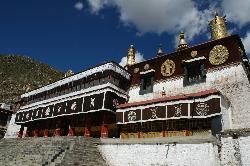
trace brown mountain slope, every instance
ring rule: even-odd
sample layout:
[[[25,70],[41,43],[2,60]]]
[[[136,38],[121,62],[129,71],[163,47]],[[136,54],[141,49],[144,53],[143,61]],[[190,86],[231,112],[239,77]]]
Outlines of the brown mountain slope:
[[[0,102],[12,102],[16,100],[21,94],[25,92],[25,91],[29,86],[32,90],[33,89],[40,87],[49,83],[57,80],[63,77],[63,73],[50,67],[49,65],[43,64],[28,57],[23,56],[9,55],[0,55]]]

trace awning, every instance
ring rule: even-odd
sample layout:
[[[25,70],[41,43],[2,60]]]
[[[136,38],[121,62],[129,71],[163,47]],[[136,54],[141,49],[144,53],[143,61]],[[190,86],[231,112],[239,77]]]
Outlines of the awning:
[[[17,112],[17,113],[15,121],[17,124],[27,123],[26,122],[39,120],[44,119],[54,118],[56,117],[77,114],[95,112],[102,111],[106,111],[115,112],[115,108],[118,103],[123,103],[127,100],[114,91],[104,91],[106,92],[99,93],[97,92],[94,94],[81,97],[82,96],[76,96],[73,98],[69,98],[62,101],[56,101],[52,103],[49,103],[45,105],[39,105],[39,106],[27,109]]]
[[[120,124],[143,122],[159,120],[177,119],[186,118],[190,119],[193,118],[205,118],[213,116],[220,115],[221,113],[221,97],[219,91],[215,89],[209,89],[211,90],[201,91],[197,93],[184,94],[173,96],[169,96],[150,100],[140,101],[141,102],[128,103],[119,105],[117,112],[116,110],[116,115],[117,123]]]

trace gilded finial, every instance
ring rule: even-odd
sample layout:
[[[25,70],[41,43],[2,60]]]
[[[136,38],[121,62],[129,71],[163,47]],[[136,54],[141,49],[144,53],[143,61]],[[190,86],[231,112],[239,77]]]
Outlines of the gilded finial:
[[[219,16],[217,12],[215,12],[214,15],[214,19],[209,22],[209,24],[211,28],[211,39],[214,40],[223,38],[228,36],[226,25],[226,20],[225,18],[226,16],[223,17]]]
[[[179,36],[179,41],[178,50],[180,50],[188,48],[187,42],[185,40],[185,36],[184,32],[181,32]]]
[[[73,71],[70,69],[65,73],[65,77],[68,77],[74,75]]]
[[[163,46],[164,45],[160,44],[157,51],[157,57],[162,56],[164,53],[162,48]]]
[[[31,84],[29,83],[27,84],[23,87],[23,88],[25,92],[27,92],[31,91],[32,87],[31,89]]]
[[[127,59],[127,65],[125,66],[130,66],[134,64],[135,64],[135,51],[136,53],[134,46],[132,45],[131,44],[128,50]]]

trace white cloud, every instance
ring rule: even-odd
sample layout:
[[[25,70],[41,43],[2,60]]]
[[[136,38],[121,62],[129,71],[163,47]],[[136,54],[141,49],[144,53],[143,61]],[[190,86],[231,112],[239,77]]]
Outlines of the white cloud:
[[[87,0],[89,5],[91,9],[91,12],[97,14],[99,14],[97,13],[107,5],[112,3],[111,2],[110,0]]]
[[[83,3],[79,1],[80,2],[78,2],[74,5],[75,9],[79,10],[80,12],[83,8]]]
[[[245,37],[245,38],[242,39],[242,40],[246,53],[250,54],[250,32],[248,32]]]
[[[213,9],[202,10],[204,11],[199,11],[195,3],[191,0],[135,0],[88,0],[89,5],[93,13],[97,13],[104,8],[110,6],[116,7],[119,13],[119,17],[121,21],[124,25],[131,26],[131,25],[136,27],[140,34],[151,32],[160,34],[164,32],[168,32],[170,34],[176,34],[183,30],[187,35],[187,39],[190,39],[199,34],[206,31],[208,26],[208,21],[211,17]]]
[[[239,27],[241,27],[249,23],[250,21],[249,13],[250,9],[250,0],[223,0],[221,4],[222,8],[223,8],[224,12],[227,16],[228,21],[235,23],[239,25]]]
[[[121,22],[126,26],[133,26],[138,30],[137,34],[142,35],[145,33],[155,33],[160,34],[166,31],[168,34],[176,36],[181,31],[185,32],[187,41],[190,41],[194,36],[202,34],[208,34],[208,27],[209,29],[208,21],[212,19],[214,11],[218,11],[220,15],[223,13],[227,15],[228,22],[236,23],[240,28],[250,23],[249,10],[250,12],[250,0],[224,0],[218,1],[214,0],[210,0],[203,2],[195,0],[126,0],[87,0],[92,13],[97,14],[103,9],[109,7],[113,7],[117,10],[118,16]],[[236,31],[234,27],[229,30],[229,34],[230,34]],[[205,10],[204,7],[208,7]]]
[[[135,57],[136,64],[137,63],[139,63],[145,60],[142,53],[138,52],[136,52]],[[126,56],[122,58],[119,64],[120,65],[124,67],[126,65],[127,61],[127,57]]]

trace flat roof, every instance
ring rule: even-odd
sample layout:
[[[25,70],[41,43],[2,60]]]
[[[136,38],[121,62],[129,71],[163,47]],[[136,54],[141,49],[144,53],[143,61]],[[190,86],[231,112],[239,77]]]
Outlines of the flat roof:
[[[113,70],[113,71],[118,73],[127,79],[130,79],[130,75],[128,71],[127,71],[122,67],[116,63],[112,61],[105,63],[88,69],[73,75],[62,79],[55,82],[39,88],[23,94],[22,93],[21,98],[27,97],[32,95],[37,94],[42,92],[47,91],[59,86],[81,79],[96,73],[105,71],[106,70]]]

